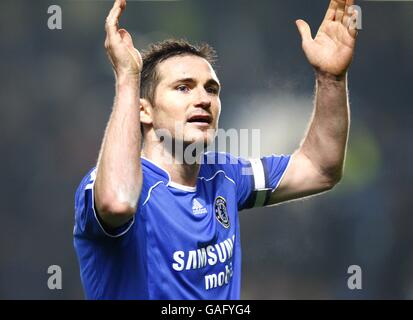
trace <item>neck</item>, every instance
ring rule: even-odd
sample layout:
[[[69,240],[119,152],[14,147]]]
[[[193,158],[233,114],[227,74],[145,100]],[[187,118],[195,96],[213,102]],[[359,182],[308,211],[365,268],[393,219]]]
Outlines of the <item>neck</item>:
[[[199,162],[200,155],[195,156],[190,163],[185,162],[185,158],[176,154],[181,153],[174,150],[169,150],[159,141],[153,142],[151,143],[144,143],[142,151],[142,156],[153,162],[168,172],[171,178],[172,182],[185,186],[191,187],[195,187],[196,185],[200,167]]]

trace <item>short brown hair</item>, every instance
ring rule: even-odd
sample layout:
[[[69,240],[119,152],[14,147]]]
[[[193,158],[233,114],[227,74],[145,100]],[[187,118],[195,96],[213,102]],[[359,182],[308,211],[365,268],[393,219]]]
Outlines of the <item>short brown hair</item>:
[[[159,63],[171,57],[182,55],[194,55],[206,59],[214,67],[217,57],[216,51],[212,47],[205,43],[198,45],[194,45],[183,39],[175,40],[177,39],[169,39],[153,44],[151,44],[148,49],[142,52],[143,66],[141,73],[140,93],[141,97],[148,100],[153,104],[155,96],[155,90],[159,80],[156,68]]]

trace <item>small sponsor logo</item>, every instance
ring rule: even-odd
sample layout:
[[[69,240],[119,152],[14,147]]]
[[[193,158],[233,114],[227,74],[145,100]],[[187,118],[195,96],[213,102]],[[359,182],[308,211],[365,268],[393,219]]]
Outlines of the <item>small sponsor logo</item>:
[[[207,213],[207,209],[196,199],[193,199],[192,207],[192,211],[194,215],[200,215],[205,214]]]

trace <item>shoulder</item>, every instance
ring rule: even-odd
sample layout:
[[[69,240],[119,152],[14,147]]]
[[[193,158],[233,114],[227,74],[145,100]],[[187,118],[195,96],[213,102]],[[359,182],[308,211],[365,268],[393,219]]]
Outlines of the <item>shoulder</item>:
[[[238,157],[236,157],[228,153],[222,152],[206,152],[203,157],[199,178],[208,180],[213,178],[218,175],[223,175],[234,183],[238,180],[239,176],[247,173],[248,170],[250,170],[251,166],[250,162],[248,160]]]
[[[250,161],[241,157],[237,157],[229,153],[223,152],[206,152],[203,157],[202,164],[208,166],[212,168],[219,168],[224,169],[231,170],[235,169],[240,166],[250,166]]]
[[[144,205],[149,199],[154,189],[157,188],[168,185],[170,181],[170,177],[167,171],[156,164],[150,160],[145,158],[141,158],[142,170],[142,175],[143,177],[142,182],[142,186],[139,203],[140,205]]]
[[[87,190],[91,190],[93,187],[94,182],[96,178],[96,167],[94,167],[88,171],[83,177],[76,190],[75,195],[75,200],[76,204],[84,199],[84,192]]]

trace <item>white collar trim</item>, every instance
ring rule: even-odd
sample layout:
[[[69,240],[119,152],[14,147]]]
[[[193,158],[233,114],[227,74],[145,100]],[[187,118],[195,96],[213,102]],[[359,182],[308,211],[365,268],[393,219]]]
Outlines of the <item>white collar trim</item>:
[[[196,192],[197,189],[196,186],[194,187],[187,186],[176,183],[172,181],[169,181],[168,186],[169,186],[176,189],[182,190],[188,192]]]
[[[184,191],[189,192],[196,192],[197,189],[196,186],[194,187],[187,186],[176,183],[171,180],[171,177],[168,171],[160,166],[154,162],[150,160],[145,157],[141,156],[142,159],[144,159],[149,162],[153,165],[165,172],[168,177],[168,181],[167,186],[170,187]]]

